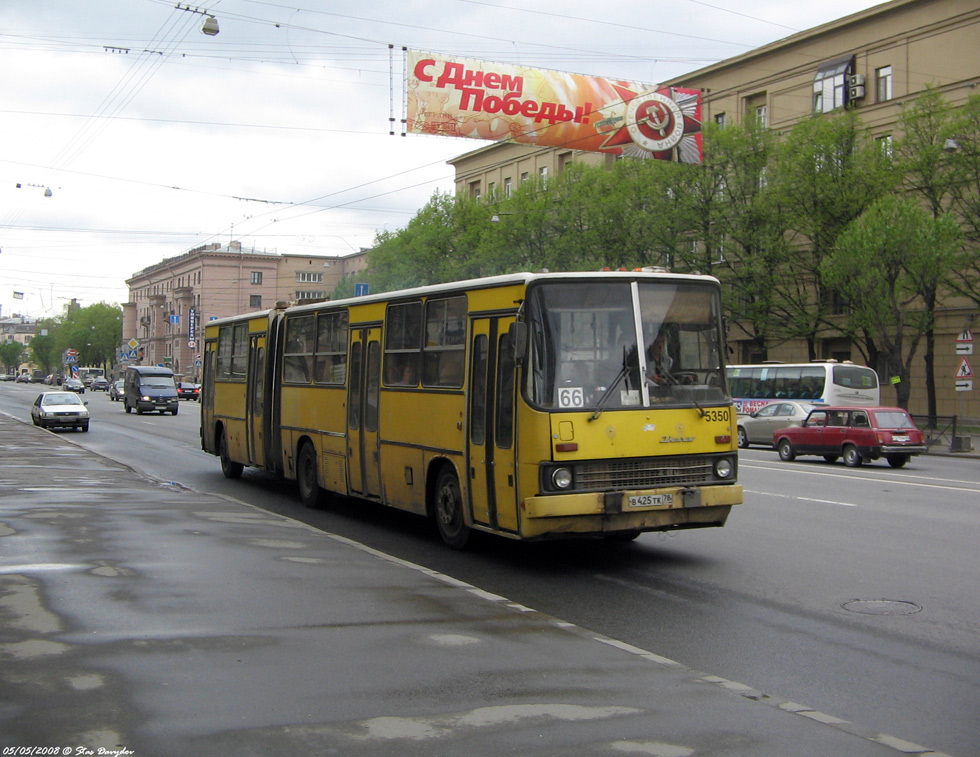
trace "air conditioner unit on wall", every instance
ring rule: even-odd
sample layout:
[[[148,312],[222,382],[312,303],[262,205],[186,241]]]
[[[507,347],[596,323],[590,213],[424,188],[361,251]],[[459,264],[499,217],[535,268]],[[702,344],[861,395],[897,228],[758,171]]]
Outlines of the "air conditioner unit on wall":
[[[848,90],[848,99],[852,101],[855,100],[861,99],[865,97],[865,87],[862,85],[855,86],[850,86]]]
[[[865,76],[860,74],[856,74],[848,76],[848,87],[863,87],[865,84]]]

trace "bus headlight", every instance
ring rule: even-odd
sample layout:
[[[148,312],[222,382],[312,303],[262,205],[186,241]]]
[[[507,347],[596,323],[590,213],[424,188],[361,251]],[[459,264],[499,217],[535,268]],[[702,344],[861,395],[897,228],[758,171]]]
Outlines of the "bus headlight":
[[[717,459],[714,465],[715,476],[720,479],[727,479],[732,477],[734,470],[731,459],[726,457]]]
[[[568,468],[560,467],[553,470],[551,474],[552,485],[557,489],[568,489],[572,484],[573,480],[572,471]]]

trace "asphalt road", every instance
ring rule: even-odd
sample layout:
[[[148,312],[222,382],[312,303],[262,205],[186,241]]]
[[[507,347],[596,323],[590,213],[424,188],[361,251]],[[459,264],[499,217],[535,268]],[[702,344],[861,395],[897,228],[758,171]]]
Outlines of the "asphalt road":
[[[102,393],[86,393],[93,419],[90,433],[74,433],[73,440],[157,478],[199,490],[227,495],[306,522],[476,585],[488,591],[691,666],[954,755],[976,755],[980,736],[980,604],[975,597],[980,578],[976,547],[980,537],[980,460],[923,455],[899,471],[882,462],[856,469],[808,458],[785,464],[771,450],[751,449],[740,454],[740,479],[746,490],[746,504],[735,509],[725,528],[666,535],[649,534],[626,546],[601,543],[518,544],[491,537],[478,538],[467,553],[445,549],[425,520],[354,501],[338,501],[317,512],[302,508],[292,485],[249,470],[239,482],[222,479],[217,460],[199,450],[196,402],[182,402],[179,416],[127,415]],[[24,417],[39,387],[0,384],[0,410]]]

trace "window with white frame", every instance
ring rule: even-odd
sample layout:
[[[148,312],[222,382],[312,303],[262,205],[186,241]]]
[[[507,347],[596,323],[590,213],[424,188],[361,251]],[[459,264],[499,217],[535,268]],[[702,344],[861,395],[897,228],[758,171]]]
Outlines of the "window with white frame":
[[[875,72],[876,90],[876,101],[881,102],[890,100],[894,97],[893,88],[893,75],[892,68],[890,65],[877,68]]]
[[[323,272],[298,271],[296,274],[296,281],[300,283],[323,283]]]

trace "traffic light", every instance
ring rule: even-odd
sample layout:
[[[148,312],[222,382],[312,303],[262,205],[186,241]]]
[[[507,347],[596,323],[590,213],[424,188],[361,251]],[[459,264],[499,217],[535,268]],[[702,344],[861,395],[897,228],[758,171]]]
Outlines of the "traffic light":
[[[140,346],[138,353],[138,357],[141,362],[144,358],[144,348]]]

